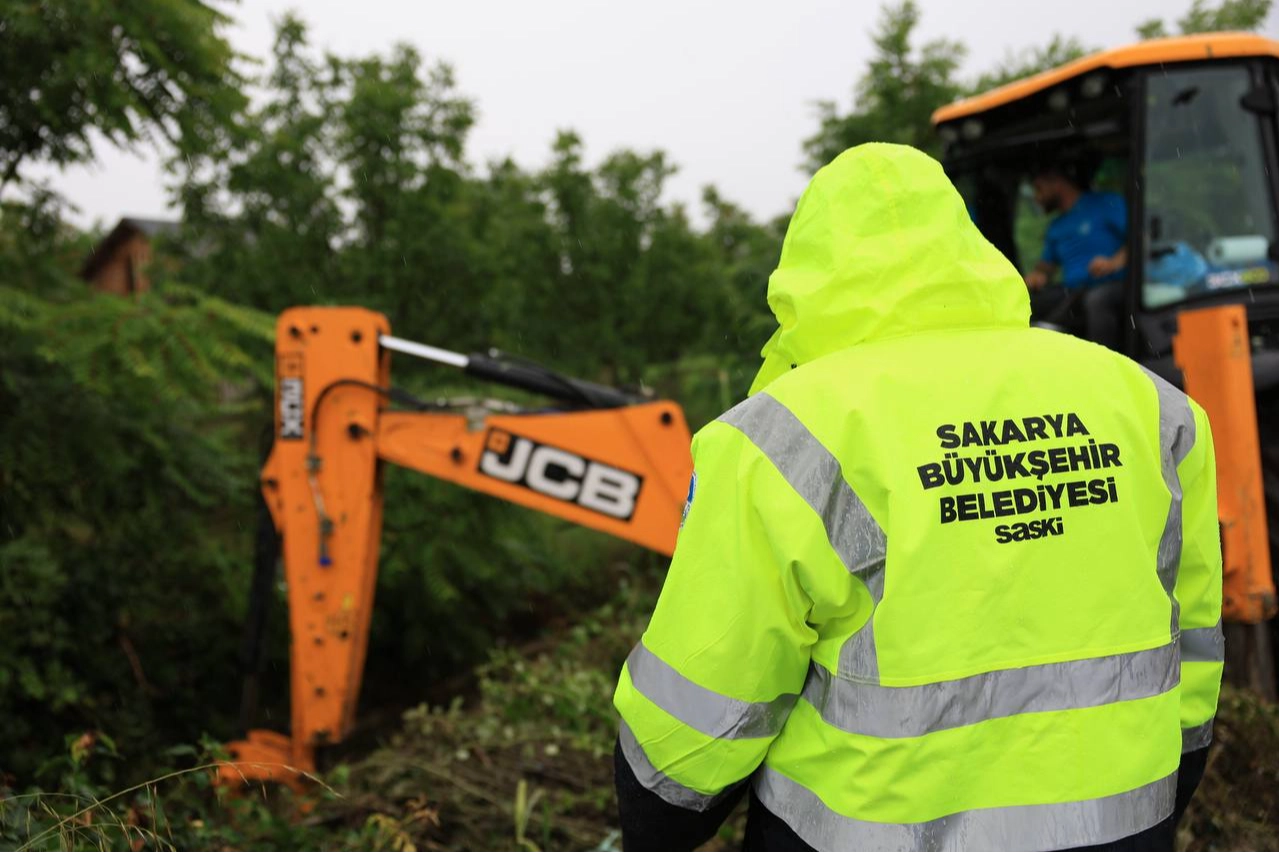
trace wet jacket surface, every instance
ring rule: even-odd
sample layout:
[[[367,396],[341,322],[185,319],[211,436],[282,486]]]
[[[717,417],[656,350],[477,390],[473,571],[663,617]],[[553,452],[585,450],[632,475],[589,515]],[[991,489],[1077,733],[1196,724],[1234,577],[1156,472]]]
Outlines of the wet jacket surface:
[[[748,784],[756,801],[807,845],[819,849],[1060,849],[1112,842],[1155,828],[1173,812],[1180,758],[1208,744],[1221,674],[1221,574],[1211,433],[1201,408],[1129,359],[1079,339],[1028,327],[1028,299],[1020,274],[977,231],[938,163],[903,146],[869,145],[851,149],[817,174],[796,208],[768,294],[778,324],[749,397],[700,431],[694,440],[695,483],[673,560],[652,621],[622,671],[614,700],[623,720],[618,744],[628,779],[681,814],[713,814]]]

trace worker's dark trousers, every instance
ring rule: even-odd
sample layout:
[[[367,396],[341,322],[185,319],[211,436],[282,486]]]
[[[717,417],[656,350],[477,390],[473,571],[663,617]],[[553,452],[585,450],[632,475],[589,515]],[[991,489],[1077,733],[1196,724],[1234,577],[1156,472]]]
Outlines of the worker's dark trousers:
[[[713,835],[740,799],[740,793],[705,812],[695,812],[673,806],[640,785],[622,754],[619,746],[615,753],[615,771],[624,849],[628,851],[654,851],[687,850],[701,845]],[[1135,835],[1105,844],[1073,849],[1084,850],[1147,851],[1170,851],[1174,848],[1175,829],[1203,775],[1208,752],[1207,748],[1182,755],[1174,814],[1159,824]],[[749,851],[804,851],[813,850],[779,818],[762,805],[751,793],[743,849]]]
[[[1125,323],[1129,322],[1127,309],[1124,303],[1124,282],[1110,282],[1091,286],[1082,291],[1066,289],[1059,285],[1051,285],[1030,294],[1033,319],[1037,322],[1047,322],[1117,351],[1122,348]]]

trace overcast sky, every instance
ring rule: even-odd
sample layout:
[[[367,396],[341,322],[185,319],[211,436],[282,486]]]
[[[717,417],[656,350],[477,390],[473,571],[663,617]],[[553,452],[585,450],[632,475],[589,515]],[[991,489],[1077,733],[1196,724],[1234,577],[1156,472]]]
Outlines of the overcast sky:
[[[845,110],[871,51],[870,34],[880,10],[877,1],[652,0],[630,3],[577,0],[450,0],[245,0],[229,9],[238,21],[229,36],[241,53],[268,56],[274,22],[288,9],[298,9],[311,28],[312,43],[347,56],[385,50],[397,40],[413,42],[429,60],[444,59],[455,66],[460,90],[478,102],[479,120],[470,137],[469,159],[476,164],[510,154],[527,168],[545,164],[556,129],[573,128],[583,136],[592,162],[617,147],[664,148],[679,168],[667,197],[697,207],[702,185],[711,184],[761,218],[787,212],[803,187],[800,142],[816,128],[814,101],[832,98]],[[1071,0],[1046,3],[1023,0],[922,0],[921,40],[944,36],[961,40],[971,49],[963,72],[973,77],[1019,47],[1045,42],[1053,33],[1079,36],[1089,46],[1111,47],[1134,40],[1134,25],[1153,16],[1179,17],[1191,0]],[[171,216],[157,152],[122,153],[102,147],[96,165],[43,174],[82,210],[75,219],[84,226],[98,219],[109,225],[121,215]],[[1267,21],[1266,35],[1279,36],[1278,8]]]

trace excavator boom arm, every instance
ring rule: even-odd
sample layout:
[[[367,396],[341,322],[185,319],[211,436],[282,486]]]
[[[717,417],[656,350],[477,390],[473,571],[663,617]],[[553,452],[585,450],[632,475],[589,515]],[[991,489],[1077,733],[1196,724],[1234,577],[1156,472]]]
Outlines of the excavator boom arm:
[[[668,554],[672,552],[691,467],[689,431],[680,407],[669,401],[642,402],[626,392],[563,377],[532,364],[509,363],[496,356],[466,356],[392,337],[385,317],[360,308],[307,308],[288,309],[277,321],[275,443],[262,473],[263,495],[281,537],[291,636],[291,737],[251,730],[245,740],[228,745],[234,760],[221,767],[221,779],[233,784],[264,778],[298,784],[298,774],[314,770],[314,748],[342,740],[353,726],[373,607],[382,519],[381,463],[390,462]],[[494,413],[483,409],[391,411],[390,366],[391,351],[428,358],[486,379],[558,398],[574,408],[526,413]]]

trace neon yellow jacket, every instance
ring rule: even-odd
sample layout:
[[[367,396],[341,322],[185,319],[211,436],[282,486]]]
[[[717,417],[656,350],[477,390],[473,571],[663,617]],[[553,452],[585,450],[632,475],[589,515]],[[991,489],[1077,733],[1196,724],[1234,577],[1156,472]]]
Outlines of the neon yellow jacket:
[[[703,810],[747,778],[763,804],[817,849],[1052,849],[1108,842],[1149,828],[1172,812],[1180,754],[1208,743],[1221,675],[1221,575],[1212,441],[1206,417],[1185,395],[1120,355],[1078,339],[1028,327],[1028,298],[1019,273],[978,232],[938,163],[907,146],[865,145],[846,152],[816,175],[797,206],[768,295],[780,327],[767,345],[752,396],[700,431],[694,441],[695,481],[673,562],[650,626],[625,664],[616,693],[623,753],[642,784],[673,804]]]

